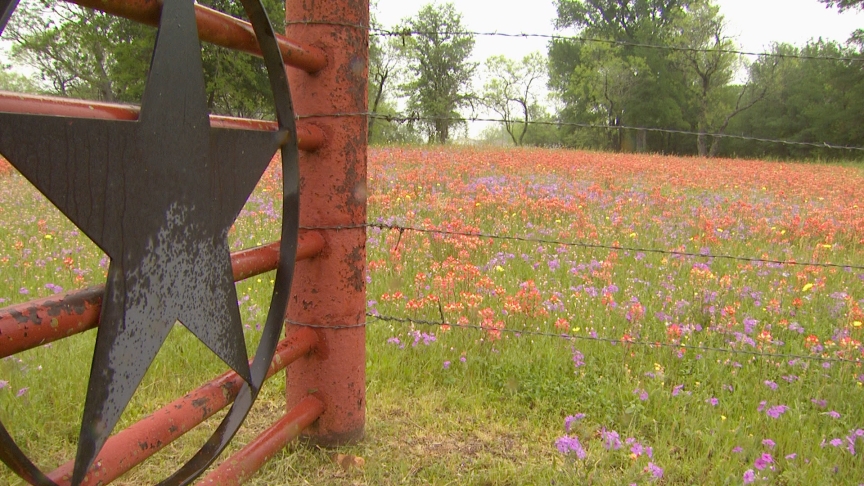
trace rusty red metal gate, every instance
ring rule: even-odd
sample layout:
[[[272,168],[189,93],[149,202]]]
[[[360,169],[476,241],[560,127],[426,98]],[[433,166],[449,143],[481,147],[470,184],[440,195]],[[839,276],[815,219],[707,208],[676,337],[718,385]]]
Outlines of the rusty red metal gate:
[[[332,117],[336,114],[366,112],[369,0],[323,0],[315,2],[288,0],[286,36],[277,35],[275,40],[287,69],[297,115],[296,142],[300,150],[300,220],[301,230],[297,239],[295,275],[287,309],[285,337],[276,347],[266,378],[285,368],[287,381],[286,414],[255,440],[211,472],[201,483],[213,484],[240,484],[289,441],[301,435],[320,445],[348,444],[363,437],[365,418],[365,240],[366,120],[362,117]],[[244,385],[244,378],[230,370],[108,439],[80,484],[107,484],[140,463],[183,434],[233,402]],[[100,286],[74,291],[0,309],[0,358],[98,327],[105,288]],[[138,120],[141,110],[133,106],[0,92],[0,113],[50,115],[103,120]],[[257,55],[262,55],[251,24],[195,4],[195,19],[200,40]],[[69,0],[77,4],[154,26],[160,25],[162,0]],[[272,270],[280,263],[279,241],[231,254],[231,266],[235,282]],[[280,130],[276,122],[210,116],[210,127],[265,131]],[[47,482],[23,468],[15,471],[34,484],[72,484],[74,460],[47,474]],[[0,455],[14,470],[18,464],[4,453]],[[352,226],[351,230],[338,232],[327,228]],[[9,10],[0,2],[0,15]]]

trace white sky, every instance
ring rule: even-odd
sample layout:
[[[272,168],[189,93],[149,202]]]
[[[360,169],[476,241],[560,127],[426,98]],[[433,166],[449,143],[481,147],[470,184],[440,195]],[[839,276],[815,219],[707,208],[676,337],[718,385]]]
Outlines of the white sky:
[[[736,37],[741,49],[747,51],[764,51],[774,41],[803,45],[807,40],[820,38],[845,42],[855,28],[864,28],[864,12],[848,11],[841,14],[816,0],[713,0],[727,20],[729,34]],[[551,0],[454,0],[454,6],[462,14],[465,28],[472,31],[511,33],[555,34],[552,24],[557,12]],[[536,50],[546,53],[547,39],[513,39],[480,36],[476,38],[473,59],[481,62],[490,56],[499,54],[516,59]],[[386,28],[393,27],[404,18],[412,16],[431,0],[371,0],[378,3],[373,9],[379,23]]]

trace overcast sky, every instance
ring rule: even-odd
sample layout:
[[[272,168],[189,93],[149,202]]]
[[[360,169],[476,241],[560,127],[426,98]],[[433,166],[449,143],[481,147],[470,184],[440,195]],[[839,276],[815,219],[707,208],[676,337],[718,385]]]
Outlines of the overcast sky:
[[[845,42],[855,28],[864,28],[864,13],[857,11],[848,11],[842,14],[815,0],[715,0],[728,23],[728,33],[737,39],[740,49],[747,51],[764,51],[774,41],[803,45],[809,39],[821,38]],[[471,31],[511,33],[555,34],[552,24],[556,14],[553,0],[455,0],[454,4],[463,17],[464,26]],[[474,60],[481,61],[492,55],[502,54],[512,58],[519,58],[536,49],[545,53],[547,41],[542,39],[511,39],[481,36],[476,38]],[[377,0],[377,7],[372,8],[378,20],[385,28],[394,26],[404,18],[414,15],[429,0]]]

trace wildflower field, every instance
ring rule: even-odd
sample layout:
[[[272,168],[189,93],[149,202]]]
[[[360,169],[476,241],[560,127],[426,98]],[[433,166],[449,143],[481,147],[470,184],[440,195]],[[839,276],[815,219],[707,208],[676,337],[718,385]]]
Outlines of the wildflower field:
[[[864,206],[859,204],[864,172],[855,166],[623,155],[536,149],[513,150],[424,147],[369,150],[368,200],[367,439],[337,452],[365,457],[365,467],[345,470],[330,460],[330,452],[292,444],[251,481],[262,484],[864,484]],[[102,282],[107,264],[105,257],[16,173],[0,167],[0,307]],[[0,419],[46,470],[72,458],[94,336],[93,332],[0,361]],[[122,427],[219,373],[224,367],[178,325],[124,417]],[[278,165],[273,165],[232,231],[232,250],[267,242],[278,235]],[[270,275],[237,284],[242,312],[252,346],[268,305]],[[188,456],[205,432],[174,444],[120,484],[151,483]],[[247,438],[278,415],[284,385],[278,377],[268,384],[245,432]]]

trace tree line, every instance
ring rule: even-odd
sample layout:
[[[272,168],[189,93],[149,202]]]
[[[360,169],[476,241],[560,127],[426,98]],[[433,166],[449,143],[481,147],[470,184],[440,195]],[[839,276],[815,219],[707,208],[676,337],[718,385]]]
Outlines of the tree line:
[[[467,118],[480,116],[502,120],[481,133],[486,142],[693,155],[783,158],[860,158],[862,153],[807,145],[769,143],[729,137],[738,136],[815,144],[864,147],[864,95],[864,30],[857,30],[845,44],[814,39],[802,46],[774,43],[765,56],[741,55],[718,7],[711,0],[556,0],[555,29],[570,34],[550,40],[546,53],[535,52],[518,60],[496,55],[479,64],[471,60],[475,41],[453,3],[429,4],[396,25],[385,28],[376,22],[373,9],[369,70],[370,143],[447,143],[467,136]],[[155,29],[54,0],[24,0],[2,36],[12,42],[11,61],[29,67],[35,74],[28,78],[8,69],[0,70],[0,88],[120,102],[137,102],[142,92],[155,33]],[[272,117],[266,72],[258,59],[205,43],[203,56],[210,109],[215,113],[249,117]],[[284,1],[263,0],[276,29],[284,29]],[[209,0],[198,2],[242,18],[238,1]],[[840,10],[864,8],[864,0],[812,0]]]

